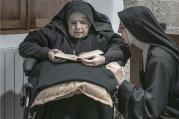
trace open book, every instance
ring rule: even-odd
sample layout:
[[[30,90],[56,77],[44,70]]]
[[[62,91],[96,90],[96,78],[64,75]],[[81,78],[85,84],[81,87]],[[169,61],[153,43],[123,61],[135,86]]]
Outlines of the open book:
[[[95,51],[85,52],[84,52],[78,55],[79,56],[71,54],[57,53],[55,55],[56,58],[61,58],[69,60],[77,61],[81,61],[79,60],[83,57],[92,57],[90,56],[105,54],[100,50],[93,50]]]

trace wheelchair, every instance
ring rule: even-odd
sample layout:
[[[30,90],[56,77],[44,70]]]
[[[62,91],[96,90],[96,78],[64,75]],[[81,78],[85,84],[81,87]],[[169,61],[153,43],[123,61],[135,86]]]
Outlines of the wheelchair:
[[[20,104],[23,108],[24,110],[23,115],[23,119],[32,119],[33,117],[33,113],[30,112],[31,104],[31,100],[33,85],[29,82],[28,81],[25,85],[24,83],[22,95],[20,99]],[[38,62],[36,59],[32,58],[25,58],[24,62],[23,63],[23,70],[25,74],[26,77],[27,75],[27,78],[30,74],[32,70],[35,66],[36,64],[37,66]],[[117,98],[117,93],[116,91],[113,97],[112,98],[114,107],[113,105],[113,119],[121,119],[121,116],[117,110],[118,101]]]
[[[24,108],[23,119],[32,119],[32,115],[33,116],[30,112],[30,105],[32,92],[33,86],[30,82],[28,82],[23,86],[23,90],[22,95],[20,99],[20,105]],[[36,59],[32,58],[26,58],[23,63],[23,70],[25,74],[25,76],[29,77],[27,76],[29,76],[31,71],[38,62]]]

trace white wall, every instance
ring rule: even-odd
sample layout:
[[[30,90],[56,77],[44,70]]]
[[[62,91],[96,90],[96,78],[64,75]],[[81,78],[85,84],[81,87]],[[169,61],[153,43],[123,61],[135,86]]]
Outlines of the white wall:
[[[119,22],[119,18],[118,17],[117,12],[121,11],[123,8],[123,0],[82,0],[88,2],[92,4],[96,10],[102,13],[103,13],[109,17],[112,23],[113,28],[116,33],[117,31]]]
[[[23,40],[27,34],[11,34],[9,35],[0,35],[0,49],[3,48],[13,48],[18,47],[19,44],[22,40],[23,42]]]

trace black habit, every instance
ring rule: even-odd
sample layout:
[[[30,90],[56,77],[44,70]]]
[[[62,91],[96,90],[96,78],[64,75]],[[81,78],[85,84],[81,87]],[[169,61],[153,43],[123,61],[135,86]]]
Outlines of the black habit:
[[[124,81],[121,85],[119,89],[119,109],[121,113],[125,115],[129,119],[162,119],[166,117],[171,118],[179,118],[179,49],[177,45],[168,37],[162,29],[157,21],[154,17],[150,10],[144,7],[137,6],[139,7],[132,7],[118,13],[120,19],[124,25],[129,31],[132,35],[136,37],[137,40],[150,44],[150,47],[147,56],[145,73],[143,69],[140,74],[140,80],[141,86],[137,87],[131,83]]]

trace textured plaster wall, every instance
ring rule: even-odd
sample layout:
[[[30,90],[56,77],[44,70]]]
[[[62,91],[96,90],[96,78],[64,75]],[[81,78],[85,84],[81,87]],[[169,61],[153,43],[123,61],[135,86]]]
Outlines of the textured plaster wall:
[[[166,32],[175,33],[179,34],[179,0],[125,0],[123,1],[124,3],[124,9],[132,6],[145,6],[149,8],[153,13],[159,22],[165,22],[167,27]]]

